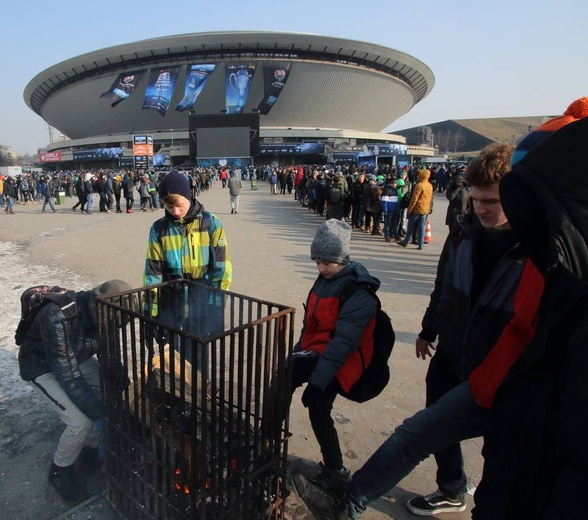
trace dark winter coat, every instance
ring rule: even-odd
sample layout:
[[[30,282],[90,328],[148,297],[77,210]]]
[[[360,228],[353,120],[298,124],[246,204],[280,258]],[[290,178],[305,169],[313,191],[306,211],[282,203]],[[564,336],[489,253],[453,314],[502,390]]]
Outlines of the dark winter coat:
[[[344,391],[348,391],[359,378],[362,371],[361,357],[357,350],[361,349],[366,365],[371,360],[373,349],[373,331],[375,324],[376,302],[368,291],[360,290],[352,294],[346,301],[340,312],[339,293],[349,281],[361,282],[371,286],[375,292],[380,286],[380,281],[371,276],[363,266],[356,262],[351,262],[335,276],[329,279],[319,275],[307,298],[301,338],[295,350],[306,350],[318,352],[322,355],[308,381],[323,391],[336,376]]]
[[[588,117],[568,125],[543,140],[525,156],[501,182],[500,192],[503,208],[513,228],[534,263],[545,276],[545,286],[537,317],[535,335],[511,369],[496,396],[492,411],[502,427],[486,438],[484,476],[476,494],[476,519],[504,518],[508,520],[526,518],[541,520],[586,518],[584,494],[588,480],[588,453],[585,442],[588,425],[588,376],[588,328],[586,317],[588,310],[588,178],[583,160],[588,140]]]
[[[21,378],[30,382],[43,374],[52,373],[73,403],[88,417],[95,420],[102,416],[103,406],[100,399],[82,376],[79,365],[98,352],[98,331],[89,307],[92,291],[83,291],[75,294],[78,316],[67,320],[58,305],[54,303],[48,303],[43,306],[32,324],[20,348],[18,358]]]
[[[446,196],[449,201],[446,216],[445,224],[451,228],[456,223],[458,218],[466,212],[468,195],[465,185],[463,185],[463,177],[459,176],[453,179],[446,192]]]
[[[423,339],[434,342],[438,335],[437,353],[446,357],[456,377],[464,381],[475,367],[479,365],[496,342],[501,332],[512,316],[513,300],[525,265],[526,255],[517,247],[512,249],[500,259],[487,283],[473,306],[471,301],[472,281],[480,243],[482,239],[482,228],[476,215],[468,214],[453,229],[446,241],[439,261],[434,290],[431,295],[429,304],[422,321],[422,330],[419,336]]]

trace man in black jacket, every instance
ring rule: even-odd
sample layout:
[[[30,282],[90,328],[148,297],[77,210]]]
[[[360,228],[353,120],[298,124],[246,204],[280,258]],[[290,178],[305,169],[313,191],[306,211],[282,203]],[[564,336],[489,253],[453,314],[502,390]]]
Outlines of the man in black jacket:
[[[434,404],[405,421],[354,475],[342,493],[320,488],[316,506],[327,506],[323,518],[332,518],[337,510],[346,509],[349,518],[358,518],[369,503],[393,487],[429,454],[436,453],[461,440],[484,435],[484,473],[475,495],[476,507],[472,512],[472,520],[485,520],[530,518],[544,520],[585,518],[586,512],[583,490],[588,479],[588,456],[584,447],[587,428],[588,386],[585,374],[588,357],[588,328],[585,320],[588,304],[588,178],[581,158],[585,157],[588,134],[588,97],[573,102],[564,115],[547,122],[519,143],[513,156],[512,169],[500,182],[499,193],[505,215],[523,251],[528,255],[511,308],[512,317],[503,328],[487,355],[464,382],[451,389]],[[480,332],[497,333],[482,325]],[[556,171],[558,182],[552,183]]]
[[[76,470],[76,461],[95,468],[100,466],[98,451],[100,432],[96,424],[103,416],[103,404],[100,397],[98,361],[95,356],[98,348],[98,330],[96,320],[96,296],[104,296],[130,290],[130,286],[122,280],[110,280],[91,290],[73,293],[77,314],[68,319],[57,303],[50,302],[43,305],[32,323],[21,344],[18,358],[21,377],[31,385],[39,396],[57,413],[66,427],[61,436],[50,467],[49,480],[67,503],[78,503],[88,495],[84,479]]]
[[[452,233],[448,236],[439,262],[435,286],[422,322],[422,330],[416,340],[416,355],[424,360],[435,351],[426,376],[426,403],[429,407],[450,390],[467,379],[470,373],[483,359],[512,315],[512,301],[521,275],[524,256],[516,247],[516,241],[502,208],[498,191],[501,178],[508,172],[514,146],[501,144],[488,146],[469,164],[466,179],[471,188],[475,214],[471,213],[457,220]],[[465,495],[467,482],[460,445],[457,443],[435,454],[438,490],[428,495],[416,497],[408,501],[408,509],[417,515],[426,516],[465,509]],[[432,345],[438,337],[437,348]]]

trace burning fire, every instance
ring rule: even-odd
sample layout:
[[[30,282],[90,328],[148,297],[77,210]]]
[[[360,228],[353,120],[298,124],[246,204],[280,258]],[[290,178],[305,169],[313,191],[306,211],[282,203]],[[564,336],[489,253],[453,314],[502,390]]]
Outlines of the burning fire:
[[[184,494],[190,494],[190,490],[188,486],[186,485],[182,486],[180,482],[179,481],[179,476],[181,475],[181,471],[179,466],[178,466],[175,471],[176,477],[176,483],[175,488],[177,492],[182,492],[182,489]]]

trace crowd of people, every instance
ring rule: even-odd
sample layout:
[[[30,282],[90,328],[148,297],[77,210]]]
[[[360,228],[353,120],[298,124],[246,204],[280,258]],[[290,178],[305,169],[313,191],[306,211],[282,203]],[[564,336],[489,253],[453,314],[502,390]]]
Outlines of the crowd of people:
[[[348,222],[351,227],[382,238],[387,242],[395,242],[404,247],[411,243],[421,249],[427,243],[425,231],[428,219],[433,210],[433,195],[435,191],[445,193],[450,202],[446,220],[450,227],[466,211],[467,189],[462,176],[466,166],[451,165],[446,169],[441,165],[433,164],[429,170],[426,166],[400,167],[385,165],[374,167],[306,166],[272,169],[267,177],[272,195],[293,193],[296,200],[320,217],[328,219],[334,218]]]
[[[500,144],[488,146],[463,171],[420,168],[347,169],[327,166],[271,168],[241,172],[241,177],[267,180],[272,195],[291,192],[302,205],[325,219],[310,246],[310,257],[319,272],[307,298],[301,334],[289,363],[293,368],[292,391],[306,384],[302,397],[323,457],[317,478],[293,473],[294,489],[324,518],[359,518],[369,504],[391,489],[428,455],[435,454],[437,491],[408,500],[407,507],[415,515],[428,516],[465,510],[466,479],[460,441],[483,436],[485,462],[472,513],[473,520],[537,518],[542,520],[584,518],[583,490],[588,477],[588,460],[582,447],[588,420],[584,410],[588,404],[586,328],[583,324],[588,300],[588,200],[583,198],[588,184],[582,160],[588,135],[588,97],[573,102],[563,116],[547,121],[515,146]],[[331,411],[335,399],[352,388],[372,357],[379,281],[349,255],[353,227],[407,245],[415,236],[420,249],[434,191],[446,193],[449,203],[445,221],[450,228],[438,265],[434,288],[414,345],[417,358],[431,359],[426,379],[426,408],[406,419],[353,475],[346,469]],[[95,369],[85,372],[96,349],[95,296],[127,289],[125,282],[113,281],[75,296],[80,309],[75,334],[66,334],[65,316],[57,305],[46,306],[42,317],[20,348],[21,375],[46,397],[67,426],[51,464],[49,479],[66,501],[77,502],[86,495],[74,465],[86,445],[96,463],[95,420],[100,418],[102,405],[95,392]],[[229,289],[234,274],[222,221],[201,207],[195,196],[203,187],[201,171],[186,175],[173,171],[154,181],[147,174],[139,178],[143,210],[151,203],[162,203],[166,213],[150,229],[144,273],[145,286],[176,279],[194,280],[216,288]],[[149,313],[178,330],[187,325],[166,310],[162,292],[150,301]],[[228,190],[238,172],[230,170],[217,176]],[[358,289],[342,302],[342,293],[351,282]],[[199,370],[204,370],[197,351],[188,355]],[[215,317],[209,314],[200,326],[216,327]],[[75,494],[63,484],[78,482]],[[194,254],[177,254],[189,244]],[[153,181],[159,201],[148,189]],[[289,403],[277,414],[281,420]],[[197,300],[188,307],[198,310]]]

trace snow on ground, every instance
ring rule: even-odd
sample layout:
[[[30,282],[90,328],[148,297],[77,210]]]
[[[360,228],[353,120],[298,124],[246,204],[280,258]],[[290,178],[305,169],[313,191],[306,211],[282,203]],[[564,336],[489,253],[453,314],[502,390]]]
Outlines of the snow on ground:
[[[0,329],[0,405],[6,406],[9,402],[31,395],[32,391],[28,384],[20,378],[17,359],[18,353],[18,348],[14,342],[14,335],[20,316],[20,295],[28,287],[45,284],[62,286],[76,290],[87,289],[88,285],[75,273],[56,269],[48,266],[31,264],[26,260],[26,249],[24,245],[4,242],[0,242],[0,313],[2,317]]]

